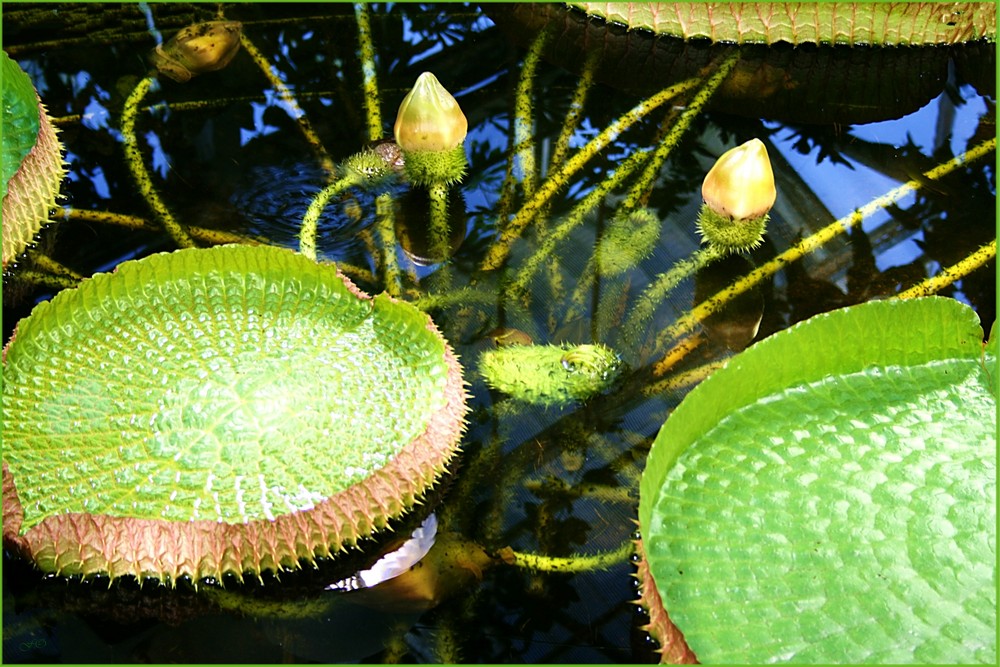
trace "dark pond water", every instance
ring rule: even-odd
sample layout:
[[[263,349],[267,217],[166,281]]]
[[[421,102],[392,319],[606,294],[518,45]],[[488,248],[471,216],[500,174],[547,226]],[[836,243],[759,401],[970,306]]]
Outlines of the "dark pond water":
[[[472,405],[462,462],[436,507],[439,534],[461,557],[440,575],[449,583],[439,603],[384,611],[338,592],[276,593],[286,582],[217,594],[48,579],[5,555],[3,578],[4,662],[648,662],[656,658],[642,630],[627,550],[634,528],[643,460],[662,422],[696,381],[684,377],[814,313],[899,293],[996,238],[994,154],[932,182],[921,174],[995,135],[995,62],[992,45],[981,51],[796,48],[746,49],[745,60],[782,74],[722,90],[698,113],[642,196],[663,222],[658,243],[649,256],[621,275],[582,282],[599,236],[633,181],[609,194],[525,280],[528,296],[523,302],[505,291],[572,208],[636,151],[655,147],[682,116],[688,98],[664,106],[622,133],[557,191],[544,216],[515,243],[503,270],[480,271],[498,230],[568,159],[558,139],[565,130],[571,154],[654,91],[693,75],[719,54],[707,44],[675,45],[611,30],[589,48],[604,54],[577,118],[574,103],[587,53],[574,51],[583,23],[563,16],[536,69],[523,125],[515,119],[515,100],[534,33],[528,15],[503,5],[369,5],[383,135],[390,138],[398,104],[421,72],[430,70],[456,96],[469,120],[468,175],[452,194],[453,252],[445,264],[425,244],[427,202],[422,192],[401,186],[393,192],[400,278],[387,283],[374,199],[361,193],[329,205],[319,223],[319,259],[341,262],[360,287],[373,294],[389,289],[405,298],[451,294],[429,311],[465,363]],[[68,219],[43,233],[37,248],[82,276],[176,246],[159,228],[128,172],[119,131],[123,102],[148,69],[147,55],[155,44],[147,20],[167,37],[188,23],[215,18],[216,5],[7,5],[3,6],[4,48],[30,75],[62,133],[69,171],[63,186]],[[184,225],[230,234],[294,248],[307,204],[325,183],[323,168],[296,121],[297,111],[281,99],[245,50],[225,69],[181,84],[161,78],[145,99],[136,127],[147,165],[164,203]],[[224,5],[288,87],[328,155],[337,163],[369,142],[355,8],[349,4]],[[624,341],[620,324],[653,277],[699,248],[694,226],[704,174],[722,151],[755,137],[766,141],[779,193],[765,242],[753,252],[715,264],[680,285],[662,304],[639,340]],[[475,368],[477,356],[494,345],[497,329],[518,329],[537,342],[610,344],[626,363],[623,379],[598,399],[559,408],[525,408],[486,388]],[[769,278],[726,312],[703,325],[694,348],[665,372],[655,370],[666,350],[655,335],[721,286],[911,178],[923,186]],[[3,336],[55,287],[17,277],[33,260],[28,256],[4,278]],[[543,573],[508,565],[497,557],[502,548],[559,557],[616,553],[601,570]],[[996,314],[995,264],[991,262],[940,292],[973,305],[988,330]],[[533,133],[534,146],[510,159],[520,126]],[[138,228],[86,216],[86,212],[115,213]],[[469,560],[484,553],[478,574]]]

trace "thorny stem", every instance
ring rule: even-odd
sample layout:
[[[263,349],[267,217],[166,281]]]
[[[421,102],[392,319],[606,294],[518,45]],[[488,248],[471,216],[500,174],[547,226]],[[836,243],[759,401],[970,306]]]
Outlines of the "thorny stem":
[[[428,194],[430,202],[430,214],[429,225],[430,241],[429,246],[433,260],[440,263],[437,273],[439,285],[446,287],[450,285],[449,266],[448,259],[450,255],[450,224],[448,206],[448,187],[446,183],[438,182],[431,185],[428,189]]]
[[[905,299],[931,295],[962,278],[996,257],[997,243],[995,239],[988,244],[981,247],[955,264],[940,270],[938,274],[929,278],[898,294],[896,298]]]
[[[499,268],[506,260],[514,243],[521,235],[524,230],[557,191],[568,183],[571,177],[589,160],[615,140],[623,132],[657,108],[679,95],[696,87],[699,81],[696,77],[667,88],[646,99],[612,123],[562,165],[560,169],[545,180],[534,194],[507,225],[501,226],[499,236],[491,246],[481,265],[482,270],[493,270]]]
[[[629,350],[639,343],[645,326],[657,308],[669,295],[679,283],[711,263],[725,256],[729,252],[713,243],[696,251],[688,258],[677,262],[667,271],[658,275],[656,279],[642,293],[628,317],[623,329],[623,343]]]
[[[568,236],[601,201],[635,171],[650,156],[650,151],[636,150],[618,166],[613,175],[603,181],[578,203],[562,222],[554,228],[545,237],[534,254],[523,263],[507,292],[515,296],[528,294],[528,284],[536,272],[555,252],[557,244]]]
[[[597,63],[601,52],[593,49],[589,53],[582,70],[580,77],[564,119],[562,128],[556,142],[549,164],[560,164],[565,160],[570,148],[569,143],[579,125],[588,95],[594,83]]]
[[[145,165],[135,132],[135,126],[139,105],[145,97],[156,78],[153,74],[141,79],[125,101],[122,112],[121,129],[126,160],[133,177],[142,195],[163,227],[172,238],[177,246],[183,248],[195,247],[195,243],[173,216],[156,191]]]
[[[371,36],[371,28],[368,5],[364,3],[354,3],[354,12],[357,25],[364,94],[364,100],[368,129],[368,137],[370,141],[376,141],[382,138],[383,130],[380,109],[380,98],[376,75],[375,60],[375,52]]]
[[[348,188],[358,184],[358,179],[350,174],[325,187],[311,202],[305,214],[301,225],[299,237],[299,250],[305,256],[315,261],[317,257],[317,239],[318,221],[329,200],[340,194]]]
[[[548,32],[544,31],[537,36],[532,44],[523,62],[515,99],[515,109],[513,129],[514,133],[514,145],[513,158],[516,164],[514,171],[516,175],[520,177],[525,198],[530,197],[535,191],[537,174],[534,151],[535,147],[533,130],[532,105],[532,92],[535,75],[544,45],[547,40]]]
[[[35,267],[52,274],[68,277],[77,280],[84,280],[84,276],[56,261],[47,255],[40,253],[31,254],[31,260]]]
[[[624,542],[616,549],[591,555],[585,555],[579,554],[568,557],[559,557],[517,552],[509,547],[502,548],[499,553],[500,558],[507,564],[531,570],[549,572],[575,573],[607,569],[619,563],[627,561],[634,552],[633,542],[629,539]]]
[[[536,37],[529,49],[515,95],[515,115],[513,119],[513,130],[509,136],[507,165],[504,180],[500,189],[500,195],[497,207],[499,221],[506,220],[513,204],[517,179],[515,175],[519,161],[522,171],[526,165],[520,157],[523,153],[532,158],[532,179],[534,174],[533,155],[533,147],[530,134],[522,139],[521,133],[530,128],[531,108],[531,88],[535,67],[528,67],[529,60],[537,61],[546,37],[543,33]],[[522,107],[525,113],[522,119]],[[522,144],[529,142],[527,146]]]
[[[76,287],[80,282],[65,275],[58,275],[37,271],[25,270],[17,272],[17,279],[32,284],[40,285],[51,288],[60,289]]]
[[[135,216],[114,212],[68,208],[63,211],[63,219],[111,224],[131,229],[138,229],[153,230],[158,228],[154,222]],[[256,244],[262,241],[227,231],[198,227],[189,227],[185,230],[194,239],[204,242],[214,244],[240,243],[247,244]]]
[[[676,122],[656,149],[652,159],[644,171],[642,176],[634,185],[620,207],[626,211],[631,211],[640,205],[642,196],[649,188],[661,170],[662,166],[694,120],[701,112],[704,106],[735,66],[739,57],[739,51],[735,51],[720,63],[716,70],[687,106]]]
[[[800,241],[776,257],[740,278],[693,308],[659,336],[657,340],[657,347],[661,349],[669,342],[690,333],[707,318],[719,311],[734,298],[749,290],[791,263],[818,249],[831,240],[853,228],[875,212],[896,203],[909,194],[918,190],[928,181],[938,180],[957,169],[994,151],[996,147],[996,139],[992,137],[960,155],[925,172],[920,179],[911,180],[874,199],[852,213],[837,220]]]

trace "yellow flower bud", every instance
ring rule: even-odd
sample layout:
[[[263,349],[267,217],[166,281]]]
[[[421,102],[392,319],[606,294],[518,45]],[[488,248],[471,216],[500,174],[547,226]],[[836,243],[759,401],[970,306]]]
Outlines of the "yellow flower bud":
[[[400,106],[394,128],[396,142],[405,151],[448,151],[462,144],[468,132],[468,122],[457,101],[439,82],[431,72],[424,72],[418,78],[413,88],[403,100]]]
[[[721,216],[737,220],[744,220],[758,218],[768,213],[775,202],[776,194],[773,172],[764,143],[755,138],[722,154],[708,173],[703,183],[702,192],[703,199],[711,210]]]

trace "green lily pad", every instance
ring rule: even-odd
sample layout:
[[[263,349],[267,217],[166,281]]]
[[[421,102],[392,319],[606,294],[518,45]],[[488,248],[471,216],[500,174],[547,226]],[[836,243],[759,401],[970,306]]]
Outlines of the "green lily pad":
[[[640,526],[654,584],[671,619],[701,662],[908,662],[996,662],[996,591],[995,582],[996,342],[984,348],[978,320],[973,310],[949,298],[874,302],[815,317],[744,351],[693,391],[667,420],[654,443],[640,487]]]
[[[4,52],[0,60],[0,78],[2,82],[2,130],[0,134],[0,169],[3,181],[2,216],[3,235],[2,244],[2,265],[5,270],[28,248],[41,228],[49,221],[50,210],[54,208],[65,170],[62,158],[62,148],[57,138],[57,131],[46,113],[27,74]]]
[[[37,307],[18,327],[6,350],[4,369],[4,538],[46,571],[68,574],[131,574],[172,580],[298,567],[300,562],[335,553],[409,510],[432,486],[456,451],[463,426],[465,395],[458,361],[425,313],[385,295],[368,298],[331,266],[322,266],[286,249],[225,246],[161,254],[120,265],[114,274],[101,274]]]
[[[2,194],[6,198],[9,181],[19,168],[23,160],[34,146],[39,129],[39,111],[36,93],[29,77],[4,51],[0,57],[0,73],[2,73],[2,118],[3,130],[0,134],[0,170],[3,179]]]

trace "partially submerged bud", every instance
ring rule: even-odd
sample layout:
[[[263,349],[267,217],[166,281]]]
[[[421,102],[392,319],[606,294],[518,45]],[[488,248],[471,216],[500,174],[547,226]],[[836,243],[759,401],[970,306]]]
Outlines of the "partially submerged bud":
[[[239,49],[242,26],[241,22],[220,20],[194,24],[183,29],[165,43],[157,46],[152,55],[152,62],[159,72],[178,82],[186,82],[198,74],[219,70],[228,65]]]
[[[726,152],[720,156],[705,178],[702,189],[703,200],[716,214],[736,220],[757,218],[768,213],[775,202],[776,196],[774,177],[766,148],[762,141],[755,138]]]
[[[761,243],[768,219],[768,214],[776,199],[776,192],[773,173],[765,145],[758,139],[753,139],[724,153],[710,170],[703,183],[702,194],[704,201],[697,223],[698,229],[706,243],[726,252],[737,252],[754,248]]]
[[[457,101],[439,82],[431,72],[424,72],[418,78],[413,88],[404,98],[399,108],[394,128],[394,133],[397,144],[405,151],[445,151],[450,150],[462,144],[468,132],[468,122]]]

